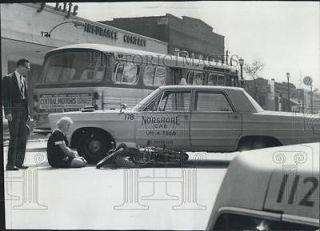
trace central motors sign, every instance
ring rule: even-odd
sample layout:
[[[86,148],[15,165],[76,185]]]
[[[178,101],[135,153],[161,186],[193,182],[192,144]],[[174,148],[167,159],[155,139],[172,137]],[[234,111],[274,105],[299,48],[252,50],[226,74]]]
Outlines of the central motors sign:
[[[40,109],[44,110],[48,109],[67,108],[81,108],[83,107],[92,105],[92,98],[91,94],[76,94],[72,93],[74,94],[44,94],[40,95],[40,101],[39,99],[40,105]]]

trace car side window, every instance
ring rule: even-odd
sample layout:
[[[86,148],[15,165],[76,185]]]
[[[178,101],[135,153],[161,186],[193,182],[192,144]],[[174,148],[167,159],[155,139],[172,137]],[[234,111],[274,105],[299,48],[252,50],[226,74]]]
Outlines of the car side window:
[[[316,225],[312,225],[304,224],[298,221],[280,221],[276,219],[272,219],[272,218],[255,215],[234,214],[230,213],[224,213],[219,216],[214,226],[209,228],[208,230],[219,230],[223,231],[228,230],[237,230],[241,231],[248,230],[260,230],[256,228],[259,226],[262,227],[267,227],[267,229],[259,229],[262,230],[307,230],[314,231],[319,230]]]
[[[161,98],[161,95],[152,101],[151,102],[144,110],[145,111],[157,111],[158,105]]]
[[[168,91],[163,93],[158,105],[157,111],[189,111],[190,101],[191,97],[191,93],[189,92],[172,92]]]
[[[212,92],[197,92],[196,95],[196,99],[195,110],[198,111],[221,112],[232,112],[232,109],[224,94],[220,93]]]

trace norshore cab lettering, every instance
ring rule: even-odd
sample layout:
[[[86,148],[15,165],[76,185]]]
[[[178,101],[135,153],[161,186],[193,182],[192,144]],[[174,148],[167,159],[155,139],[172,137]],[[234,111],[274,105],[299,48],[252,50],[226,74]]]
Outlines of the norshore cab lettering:
[[[142,116],[142,126],[143,124],[146,128],[148,125],[154,128],[165,128],[178,126],[180,125],[179,116],[172,116],[162,117],[146,116]]]

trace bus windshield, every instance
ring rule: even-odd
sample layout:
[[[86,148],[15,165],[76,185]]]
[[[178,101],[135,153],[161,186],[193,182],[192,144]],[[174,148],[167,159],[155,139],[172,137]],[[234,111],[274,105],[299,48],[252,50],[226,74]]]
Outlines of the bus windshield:
[[[63,83],[92,82],[101,82],[104,78],[106,70],[107,64],[107,58],[105,54],[101,52],[89,50],[85,51],[81,50],[82,51],[67,51],[56,53],[54,53],[46,58],[42,75],[39,84]]]

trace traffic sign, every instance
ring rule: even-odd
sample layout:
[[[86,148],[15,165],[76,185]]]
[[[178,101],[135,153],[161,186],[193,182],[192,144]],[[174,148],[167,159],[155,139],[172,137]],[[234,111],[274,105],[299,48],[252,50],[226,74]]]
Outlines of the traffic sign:
[[[312,85],[312,78],[310,76],[306,76],[305,78],[304,76],[303,83],[308,86]]]

